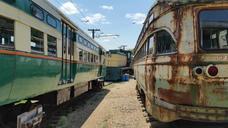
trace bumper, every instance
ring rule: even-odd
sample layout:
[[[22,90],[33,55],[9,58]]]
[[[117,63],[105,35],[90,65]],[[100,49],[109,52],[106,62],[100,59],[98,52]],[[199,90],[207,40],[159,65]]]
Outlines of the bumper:
[[[155,99],[155,104],[168,110],[176,113],[178,118],[180,119],[187,120],[195,121],[206,122],[226,123],[228,122],[228,108],[217,108],[201,107],[191,106],[177,105],[171,104],[162,100],[158,99]]]

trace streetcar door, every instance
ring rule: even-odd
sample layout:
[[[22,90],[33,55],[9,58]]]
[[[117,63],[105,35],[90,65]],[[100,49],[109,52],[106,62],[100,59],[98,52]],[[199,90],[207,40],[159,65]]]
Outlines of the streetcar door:
[[[63,22],[62,23],[62,59],[61,76],[60,83],[61,85],[64,84],[72,83],[74,81],[73,72],[73,66],[74,44],[74,29],[73,29],[67,24]]]
[[[100,63],[98,75],[99,78],[102,74],[102,67],[103,63],[102,58],[103,51],[100,47],[99,49],[99,61]]]
[[[161,31],[156,32],[155,37],[156,52],[156,56],[154,60],[155,65],[152,67],[155,71],[153,78],[155,79],[154,82],[155,85],[154,86],[156,97],[157,97],[167,102],[171,103],[175,103],[175,101],[181,98],[179,94],[174,91],[175,87],[179,87],[175,84],[177,81],[175,81],[175,76],[180,72],[177,72],[179,65],[178,66],[177,55],[177,45],[175,39],[172,37],[171,32],[169,32],[165,30],[161,30]],[[171,97],[170,92],[173,92],[174,96],[172,96]]]

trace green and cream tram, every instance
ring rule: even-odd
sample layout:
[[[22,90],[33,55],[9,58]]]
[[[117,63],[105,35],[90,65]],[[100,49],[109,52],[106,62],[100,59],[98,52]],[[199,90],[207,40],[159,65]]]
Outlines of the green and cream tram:
[[[12,106],[17,102],[27,99],[37,99],[42,105],[42,102],[52,102],[58,105],[67,101],[74,97],[79,95],[87,91],[93,87],[96,88],[93,84],[105,75],[105,49],[85,33],[62,13],[48,2],[45,0],[0,0],[0,79],[0,106]]]

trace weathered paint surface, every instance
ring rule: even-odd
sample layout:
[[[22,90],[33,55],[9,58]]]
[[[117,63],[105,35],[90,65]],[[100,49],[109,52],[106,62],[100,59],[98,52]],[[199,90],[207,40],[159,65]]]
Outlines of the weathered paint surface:
[[[108,56],[106,60],[107,62],[107,66],[110,67],[123,67],[127,65],[127,56],[126,55],[118,54],[112,54],[108,55]]]
[[[147,98],[152,103],[147,106],[148,112],[156,118],[162,121],[167,122],[182,118],[184,119],[210,121],[228,121],[228,117],[224,117],[228,111],[228,53],[209,53],[200,48],[200,38],[198,20],[198,14],[202,9],[219,8],[228,9],[228,2],[223,1],[209,2],[203,2],[199,3],[192,1],[189,3],[184,1],[177,4],[172,4],[172,2],[168,4],[164,3],[159,3],[152,8],[148,15],[148,21],[153,15],[153,21],[150,23],[145,22],[145,24],[149,24],[148,27],[144,26],[135,49],[136,54],[146,41],[148,37],[158,30],[166,30],[174,37],[177,47],[177,53],[166,55],[157,55],[155,54],[149,55],[134,62],[134,69],[139,88],[143,90]],[[206,74],[199,76],[194,75],[193,71],[196,66],[201,66],[205,72],[207,66],[212,64],[218,66],[219,74],[215,77],[211,78],[206,76]],[[213,113],[210,111],[216,111]]]

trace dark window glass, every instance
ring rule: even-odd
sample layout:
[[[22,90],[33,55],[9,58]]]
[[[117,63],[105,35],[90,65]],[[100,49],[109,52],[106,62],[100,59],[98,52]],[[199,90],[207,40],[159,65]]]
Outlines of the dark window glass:
[[[164,31],[157,32],[156,41],[157,48],[157,52],[158,54],[171,53],[176,52],[176,45],[172,37],[168,32],[163,30]]]
[[[95,59],[96,59],[96,63],[99,63],[98,56],[96,56]]]
[[[9,49],[14,49],[14,39],[15,41],[14,34],[14,21],[12,20],[7,19],[2,17],[0,17],[0,48],[2,49],[6,49],[11,50]]]
[[[228,10],[209,10],[205,11],[202,11],[200,14],[200,19],[201,37],[201,44],[204,49],[213,50],[227,50],[228,48],[228,20],[227,13],[228,15]]]
[[[2,0],[10,4],[14,4],[16,1],[17,0]]]
[[[44,20],[44,13],[42,9],[38,6],[34,4],[32,4],[31,7],[31,14],[37,18],[41,20]]]
[[[57,19],[50,15],[47,15],[47,23],[51,26],[55,28],[57,27]]]
[[[79,49],[79,60],[82,61],[83,61],[83,50]]]
[[[31,31],[31,51],[35,53],[38,53],[43,54],[44,52],[44,36],[43,32],[40,31],[32,28]]]
[[[73,33],[71,29],[69,29],[68,32],[68,54],[71,55],[73,54]]]
[[[81,36],[77,36],[79,37],[79,43],[83,44],[83,38]]]
[[[87,42],[84,38],[83,42],[85,46],[87,46]]]
[[[51,56],[57,56],[57,39],[55,37],[51,36],[48,35],[48,55]]]
[[[84,56],[83,54],[84,60],[84,62],[87,62],[88,60],[88,54],[85,50],[84,52]]]
[[[88,58],[87,62],[91,62],[91,55],[92,54],[88,53]]]

